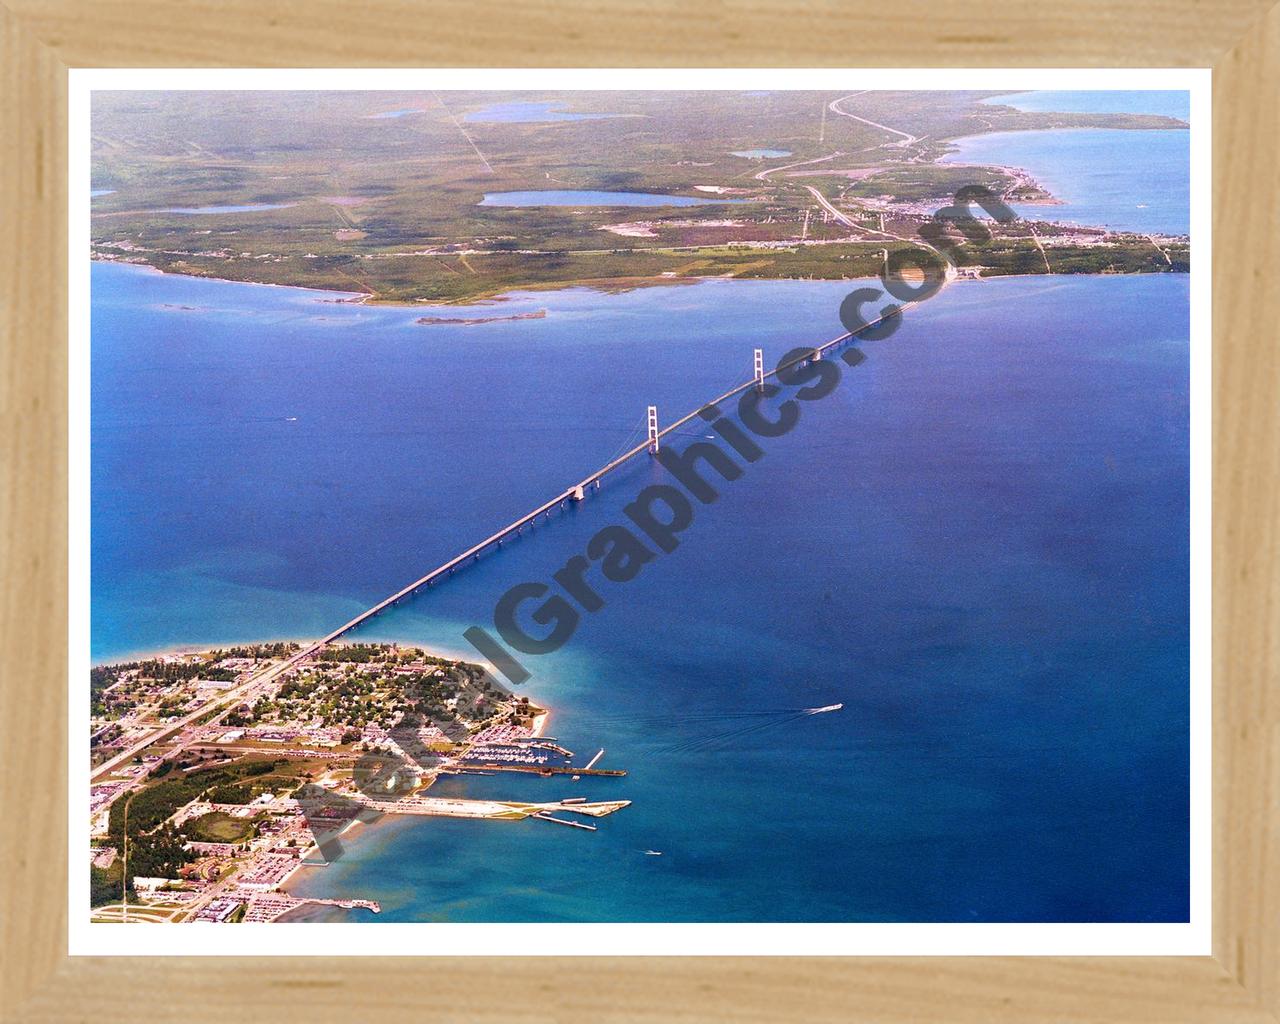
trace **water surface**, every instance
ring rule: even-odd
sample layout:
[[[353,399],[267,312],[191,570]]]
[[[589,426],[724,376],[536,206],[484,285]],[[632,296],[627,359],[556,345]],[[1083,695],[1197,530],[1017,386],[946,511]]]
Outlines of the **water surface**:
[[[649,193],[580,190],[537,190],[487,193],[479,205],[522,207],[534,206],[587,207],[683,207],[712,204],[739,204],[753,200],[684,196]]]
[[[298,205],[295,203],[276,204],[215,205],[199,207],[185,207],[163,208],[156,212],[176,213],[187,215],[200,215],[223,214],[266,211],[283,209]]]
[[[1162,115],[1188,121],[1190,116],[1190,93],[1185,90],[1073,90],[1069,91],[1041,90],[1002,95],[984,100],[987,104],[1012,106],[1020,110],[1042,112],[1124,113]]]
[[[553,123],[613,118],[620,115],[608,113],[576,113],[563,110],[565,104],[560,102],[518,101],[520,102],[493,103],[479,110],[467,113],[462,120],[477,123]]]
[[[586,758],[601,746],[626,779],[471,778],[446,782],[435,792],[540,799],[578,795],[635,801],[591,833],[542,822],[405,821],[363,832],[336,864],[297,876],[296,892],[379,898],[385,913],[356,920],[520,920],[1171,921],[1187,916],[1187,277],[1024,278],[957,284],[918,308],[891,340],[862,343],[867,359],[734,482],[713,481],[721,497],[630,584],[598,584],[606,603],[557,654],[529,659],[528,694],[554,708],[550,732]],[[455,327],[415,327],[422,310],[333,304],[342,295],[168,276],[125,265],[93,265],[92,654],[99,660],[175,645],[319,635],[583,476],[641,434],[647,403],[667,422],[749,374],[755,345],[772,365],[789,347],[838,335],[838,307],[851,282],[720,281],[607,295],[584,289],[512,294],[502,314],[548,309],[545,319]],[[490,623],[494,601],[515,582],[546,580],[646,485],[669,477],[646,457],[574,508],[373,623],[361,634],[463,650],[466,625]],[[738,712],[836,703],[846,710],[727,739]],[[694,424],[668,444],[681,447],[711,432]],[[458,315],[492,315],[491,304],[462,307]]]
[[[953,140],[959,150],[945,157],[943,162],[1009,166],[1023,169],[1065,205],[1013,204],[1018,213],[1032,219],[1145,233],[1188,234],[1190,210],[1189,156],[1189,130],[1135,130],[1071,129],[990,133]]]

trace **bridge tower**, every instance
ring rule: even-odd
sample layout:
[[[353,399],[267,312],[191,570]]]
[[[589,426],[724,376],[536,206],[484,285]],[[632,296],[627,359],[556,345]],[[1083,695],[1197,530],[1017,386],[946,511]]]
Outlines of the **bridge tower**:
[[[656,406],[649,405],[647,414],[649,450],[651,454],[656,454],[659,450],[659,434],[657,412]]]
[[[764,385],[763,356],[762,349],[756,348],[754,351],[754,379],[757,389],[762,390]]]

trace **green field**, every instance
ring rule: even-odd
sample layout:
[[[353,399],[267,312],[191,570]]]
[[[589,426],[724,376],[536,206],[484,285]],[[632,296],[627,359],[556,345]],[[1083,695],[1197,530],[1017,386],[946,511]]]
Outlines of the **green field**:
[[[233,843],[247,842],[255,833],[255,826],[252,818],[238,818],[224,812],[214,811],[187,822],[183,830],[185,836],[189,839],[202,842]]]

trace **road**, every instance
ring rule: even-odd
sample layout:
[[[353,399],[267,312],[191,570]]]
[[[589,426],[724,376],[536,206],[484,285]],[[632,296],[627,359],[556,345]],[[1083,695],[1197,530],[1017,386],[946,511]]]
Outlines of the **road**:
[[[828,106],[833,113],[850,118],[856,121],[887,132],[900,137],[903,141],[895,144],[905,148],[921,138],[888,126],[845,111],[839,105],[844,101],[864,94],[864,91],[845,96],[831,102]]]
[[[919,238],[911,238],[876,229],[863,226],[856,223],[826,199],[818,189],[812,186],[804,186],[831,215],[841,223],[856,230],[928,248],[935,252],[939,252],[936,248]]]
[[[953,281],[957,275],[956,268],[950,259],[934,246],[918,237],[912,238],[862,226],[856,223],[826,199],[819,190],[812,186],[804,186],[825,209],[842,224],[859,231],[901,241],[930,250],[940,257],[946,269],[942,285],[944,287]],[[905,304],[903,310],[909,307]]]
[[[872,229],[863,228],[827,200],[818,189],[812,186],[804,186],[814,197],[822,207],[838,221],[843,224],[856,230],[868,231]]]
[[[252,674],[244,683],[230,690],[175,722],[162,727],[92,770],[91,781],[99,781],[122,764],[126,763],[148,747],[184,729],[212,711],[220,709],[224,713],[257,686],[269,682],[285,671],[291,668],[323,646],[328,640],[323,640],[305,647],[284,661],[271,664]]]
[[[766,169],[756,173],[753,178],[762,181],[768,181],[769,175],[777,172],[794,168],[827,161],[839,156],[843,155],[840,151],[836,151],[826,156],[813,159],[795,162]]]
[[[1045,266],[1046,272],[1052,274],[1052,270],[1048,260],[1046,251],[1040,239],[1036,233],[1033,227],[1029,227],[1032,239],[1034,243],[1039,251]]]
[[[1161,255],[1165,260],[1168,265],[1172,267],[1172,262],[1166,250],[1158,244],[1154,236],[1150,235],[1145,236]]]

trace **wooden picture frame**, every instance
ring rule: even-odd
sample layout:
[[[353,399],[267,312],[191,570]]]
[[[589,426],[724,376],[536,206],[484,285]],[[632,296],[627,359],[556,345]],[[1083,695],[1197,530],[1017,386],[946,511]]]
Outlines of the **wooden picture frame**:
[[[878,5],[834,3],[734,5],[699,11],[662,0],[636,10],[562,1],[549,8],[492,3],[332,2],[192,6],[175,0],[8,0],[0,8],[3,90],[3,370],[0,393],[3,511],[0,515],[0,672],[6,691],[0,705],[2,1012],[5,1021],[297,1019],[572,1021],[632,1020],[983,1021],[1280,1021],[1280,702],[1277,698],[1277,466],[1280,460],[1280,355],[1275,351],[1280,292],[1268,275],[1280,261],[1280,8],[1255,0],[1203,4],[1182,0],[1114,7],[1081,2],[1012,10],[991,3]],[[1214,541],[1213,956],[1187,958],[522,958],[518,959],[244,958],[72,958],[67,955],[67,250],[67,69],[100,66],[487,66],[1157,66],[1214,68]]]

